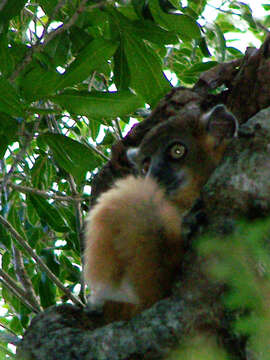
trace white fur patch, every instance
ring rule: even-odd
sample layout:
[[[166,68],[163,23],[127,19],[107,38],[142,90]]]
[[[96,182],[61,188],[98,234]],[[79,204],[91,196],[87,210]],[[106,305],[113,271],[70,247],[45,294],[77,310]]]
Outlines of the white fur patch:
[[[139,304],[139,298],[136,293],[128,278],[123,278],[122,282],[118,286],[114,286],[106,284],[99,283],[94,285],[92,284],[91,290],[90,301],[91,304],[100,305],[102,306],[105,302],[109,300],[118,302],[122,302],[134,304]]]

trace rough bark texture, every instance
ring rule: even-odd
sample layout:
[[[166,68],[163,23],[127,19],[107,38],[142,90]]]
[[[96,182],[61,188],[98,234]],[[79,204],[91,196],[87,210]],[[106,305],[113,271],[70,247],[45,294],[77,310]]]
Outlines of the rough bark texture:
[[[221,165],[215,170],[202,193],[204,217],[208,219],[209,228],[220,233],[228,233],[237,219],[241,217],[252,218],[270,213],[270,109],[260,110],[270,105],[270,72],[269,47],[270,42],[269,37],[259,50],[249,49],[243,59],[220,65],[204,73],[192,90],[180,88],[173,89],[160,103],[148,119],[133,128],[123,141],[114,145],[112,152],[112,158],[97,176],[93,187],[94,199],[111,185],[114,180],[132,172],[125,157],[126,147],[138,145],[148,130],[161,121],[166,121],[174,114],[185,111],[185,105],[192,101],[199,103],[203,110],[218,103],[224,103],[237,115],[240,123],[245,123],[241,128],[240,137],[232,142]],[[191,249],[187,254],[181,278],[177,283],[172,297],[161,301],[131,321],[115,323],[102,327],[102,315],[90,313],[70,305],[52,307],[36,317],[27,331],[18,350],[17,358],[25,360],[46,360],[63,359],[67,360],[114,359],[162,359],[186,334],[196,330],[218,333],[220,339],[238,359],[247,359],[243,342],[239,339],[232,337],[228,329],[227,316],[220,302],[223,286],[204,277],[202,269],[205,260],[197,259]],[[188,243],[192,239],[190,229],[199,221],[195,210],[187,219]],[[209,95],[209,91],[223,84],[227,85],[227,90],[215,95]]]

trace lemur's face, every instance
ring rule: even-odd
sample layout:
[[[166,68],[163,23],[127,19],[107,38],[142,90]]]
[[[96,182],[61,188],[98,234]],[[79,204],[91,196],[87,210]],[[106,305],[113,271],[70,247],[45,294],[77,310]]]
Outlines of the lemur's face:
[[[194,116],[194,114],[187,114],[179,118],[172,119],[165,123],[162,123],[153,128],[143,139],[139,147],[128,151],[128,157],[135,166],[139,174],[146,177],[150,176],[156,180],[165,190],[170,199],[183,203],[188,208],[199,195],[201,189],[220,160],[225,150],[227,143],[226,139],[230,138],[235,135],[237,128],[237,124],[235,119],[231,113],[229,113],[223,105],[219,105],[206,114],[198,116]]]

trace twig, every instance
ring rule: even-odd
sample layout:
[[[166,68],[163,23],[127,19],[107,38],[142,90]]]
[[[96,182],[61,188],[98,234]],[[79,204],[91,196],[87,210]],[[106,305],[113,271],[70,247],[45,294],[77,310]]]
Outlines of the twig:
[[[86,4],[88,0],[82,0],[80,5],[77,9],[76,11],[70,19],[66,24],[62,24],[57,28],[49,33],[46,32],[46,33],[43,39],[41,38],[39,43],[35,45],[34,44],[25,57],[16,68],[10,77],[10,80],[13,81],[18,77],[20,73],[31,61],[33,57],[33,55],[37,53],[42,51],[50,41],[54,39],[56,36],[69,29],[75,23],[78,18],[78,17],[85,9]],[[88,7],[88,9],[92,9],[103,6],[103,5],[107,3],[104,0],[104,2],[97,4],[92,5]],[[42,39],[44,41],[41,43]]]
[[[120,139],[123,139],[123,137],[121,129],[119,122],[119,119],[117,118],[112,121],[115,123],[118,134]]]
[[[51,271],[44,262],[28,244],[22,237],[5,218],[1,215],[0,216],[0,223],[5,226],[6,229],[11,233],[14,238],[23,248],[36,262],[40,269],[44,271],[47,275],[60,290],[71,300],[76,304],[81,307],[84,306],[80,299],[78,298],[69,291],[61,282]]]
[[[39,43],[40,43],[43,38],[47,35],[48,31],[48,29],[52,21],[57,13],[61,7],[65,4],[66,0],[62,0],[57,3],[48,20],[45,26],[44,26],[42,34],[40,38]]]
[[[0,11],[2,11],[6,4],[8,0],[2,0],[2,3],[0,5]]]
[[[270,33],[270,30],[258,21],[256,19],[255,21],[256,25],[261,29],[268,34]]]
[[[8,349],[1,345],[0,344],[0,348],[2,351],[3,352],[9,355],[9,359],[12,358],[10,359],[15,359],[15,354],[13,353]]]
[[[6,280],[2,278],[2,280],[0,277],[0,282],[2,282],[3,286],[7,288],[7,290],[15,296],[28,308],[35,313],[39,313],[40,311],[34,307],[28,301],[28,300],[18,293],[17,292]]]
[[[25,293],[26,299],[37,308],[40,308],[40,304],[33,289],[33,286],[25,269],[21,252],[14,246],[13,245],[14,263],[14,269],[17,276],[24,289]]]
[[[14,331],[4,324],[0,322],[0,327],[1,327],[12,334],[12,335],[17,336],[17,335]]]
[[[45,198],[57,201],[76,202],[84,202],[82,201],[86,200],[78,195],[78,197],[75,196],[59,195],[50,194],[50,190],[41,190],[34,188],[29,187],[16,184],[15,184],[10,181],[8,181],[6,185],[7,186],[26,194],[29,193],[35,194]],[[0,179],[0,185],[3,181],[3,179]]]
[[[27,294],[26,293],[16,282],[11,276],[1,269],[0,270],[0,276],[5,283],[9,285],[9,287],[13,289],[13,292],[17,294],[17,296],[18,296],[27,302],[31,307],[31,309],[35,309],[36,314],[37,313],[41,311],[41,310],[38,304],[33,304],[30,299],[27,298]]]
[[[23,158],[25,153],[26,153],[28,146],[37,130],[38,130],[40,120],[39,120],[35,122],[33,129],[30,134],[27,135],[24,143],[20,151],[17,155],[8,173],[4,175],[4,176],[2,180],[2,187],[4,190],[5,191],[6,186],[9,179],[11,177],[20,161],[22,161]]]
[[[108,157],[93,145],[87,142],[86,141],[86,145],[92,149],[90,150],[92,150],[102,157],[104,160],[108,161],[111,159]]]
[[[25,7],[23,11],[27,14],[31,16],[36,22],[40,22],[40,23],[44,28],[46,25],[44,23],[39,17],[26,7]]]

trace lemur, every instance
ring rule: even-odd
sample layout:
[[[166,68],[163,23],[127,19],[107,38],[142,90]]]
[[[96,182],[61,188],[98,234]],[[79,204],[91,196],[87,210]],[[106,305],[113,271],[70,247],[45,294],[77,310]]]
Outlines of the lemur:
[[[116,182],[113,187],[99,197],[97,203],[90,212],[87,219],[84,256],[85,266],[84,277],[91,291],[90,303],[103,306],[106,322],[118,320],[128,320],[164,297],[168,296],[184,255],[184,248],[181,233],[182,218],[200,195],[200,191],[212,172],[221,160],[229,140],[237,134],[237,121],[224,105],[218,105],[202,115],[198,106],[191,106],[188,111],[156,126],[145,135],[139,147],[127,150],[127,157],[137,170],[138,176],[129,176]]]

